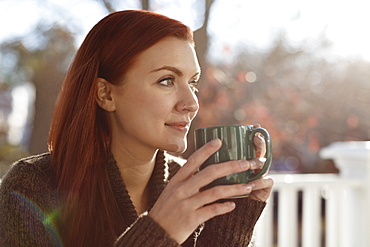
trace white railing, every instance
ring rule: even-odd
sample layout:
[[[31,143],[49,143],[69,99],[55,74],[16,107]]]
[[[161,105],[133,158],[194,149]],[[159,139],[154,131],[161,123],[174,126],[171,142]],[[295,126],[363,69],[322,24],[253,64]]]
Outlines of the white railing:
[[[265,210],[256,227],[254,247],[353,247],[370,247],[370,142],[348,142],[346,143],[334,143],[320,152],[322,158],[333,159],[340,172],[336,174],[270,174],[275,181],[274,192],[268,202]]]

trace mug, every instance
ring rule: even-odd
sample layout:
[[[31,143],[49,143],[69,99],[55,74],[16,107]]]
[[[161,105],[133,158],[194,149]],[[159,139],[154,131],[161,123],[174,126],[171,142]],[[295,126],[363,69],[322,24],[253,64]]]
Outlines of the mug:
[[[272,152],[270,136],[266,129],[262,128],[255,128],[251,125],[232,125],[230,126],[219,126],[202,128],[195,130],[195,148],[198,149],[205,144],[210,141],[217,138],[222,141],[222,145],[220,149],[211,156],[201,165],[200,170],[210,165],[233,160],[248,160],[254,158],[256,158],[255,147],[253,140],[254,136],[258,133],[262,134],[265,140],[266,146],[266,160],[263,167],[260,171],[256,172],[254,170],[250,170],[225,176],[214,181],[203,189],[207,189],[219,185],[226,185],[242,183],[248,183],[261,177],[267,173],[271,164]]]

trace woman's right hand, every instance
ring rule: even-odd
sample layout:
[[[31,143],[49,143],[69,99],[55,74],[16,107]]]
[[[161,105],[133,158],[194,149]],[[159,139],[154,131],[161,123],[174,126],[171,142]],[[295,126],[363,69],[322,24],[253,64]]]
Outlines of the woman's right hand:
[[[200,171],[199,168],[210,156],[220,148],[222,144],[219,139],[215,139],[202,147],[191,155],[185,164],[170,181],[149,213],[149,216],[155,221],[175,240],[180,244],[184,242],[200,224],[216,216],[230,212],[236,207],[234,202],[213,203],[217,200],[251,193],[252,187],[247,184],[242,184],[218,186],[203,191],[199,190],[216,179],[230,174],[245,171],[251,169],[260,169],[262,164],[256,162],[244,161],[233,161],[212,165]]]

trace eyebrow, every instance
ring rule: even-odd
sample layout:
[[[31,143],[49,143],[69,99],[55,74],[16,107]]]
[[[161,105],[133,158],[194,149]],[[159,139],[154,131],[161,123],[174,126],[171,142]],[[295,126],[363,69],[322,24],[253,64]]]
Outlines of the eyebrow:
[[[179,76],[183,76],[183,74],[180,70],[175,67],[169,66],[165,66],[161,67],[157,69],[152,70],[150,73],[158,72],[159,71],[164,70],[168,70],[173,72]],[[198,72],[192,77],[199,76],[200,76],[200,73],[202,72]]]

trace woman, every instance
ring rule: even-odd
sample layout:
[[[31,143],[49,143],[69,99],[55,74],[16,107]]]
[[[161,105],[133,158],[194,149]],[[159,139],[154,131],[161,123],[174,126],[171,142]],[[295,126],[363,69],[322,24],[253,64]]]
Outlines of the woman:
[[[263,165],[258,159],[247,161],[232,161],[227,165],[214,165],[197,173],[199,166],[222,145],[219,139],[212,141],[194,153],[181,168],[165,151],[182,153],[186,148],[186,137],[191,122],[197,113],[199,105],[195,93],[200,74],[200,70],[194,49],[192,34],[189,28],[181,23],[158,14],[142,11],[123,11],[110,14],[92,29],[79,49],[66,77],[55,110],[50,132],[49,153],[27,158],[16,163],[4,178],[0,192],[0,246],[220,246],[247,246],[250,241],[254,225],[263,209],[272,187],[272,180],[265,178],[246,185],[219,186],[200,192],[200,189],[216,178],[250,169],[258,169]],[[265,151],[263,139],[255,136],[255,143],[262,157]],[[226,200],[220,199],[249,193],[249,198]]]

